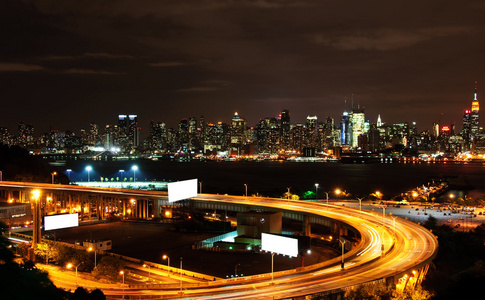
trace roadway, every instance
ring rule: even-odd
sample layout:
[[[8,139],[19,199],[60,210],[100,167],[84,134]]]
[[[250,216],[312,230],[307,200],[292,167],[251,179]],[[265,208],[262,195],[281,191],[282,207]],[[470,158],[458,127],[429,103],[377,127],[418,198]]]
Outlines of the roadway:
[[[436,237],[423,227],[402,218],[392,218],[388,215],[344,206],[328,205],[322,203],[253,197],[247,197],[201,194],[193,199],[214,202],[220,202],[269,207],[323,216],[339,220],[356,228],[361,233],[361,241],[344,256],[345,268],[341,270],[341,257],[328,261],[296,270],[286,271],[268,274],[231,279],[224,279],[199,283],[186,283],[181,287],[173,284],[163,285],[147,285],[134,288],[126,287],[123,293],[157,296],[165,298],[230,299],[274,299],[300,296],[334,290],[374,281],[381,281],[390,277],[413,276],[413,271],[423,270],[435,256],[438,244]],[[122,295],[119,289],[102,289],[108,295]],[[109,190],[91,189],[101,193],[125,193],[121,190]],[[91,192],[89,188],[69,186],[72,190]],[[128,190],[125,194],[136,195],[138,191]],[[150,192],[142,191],[139,196],[148,196]]]

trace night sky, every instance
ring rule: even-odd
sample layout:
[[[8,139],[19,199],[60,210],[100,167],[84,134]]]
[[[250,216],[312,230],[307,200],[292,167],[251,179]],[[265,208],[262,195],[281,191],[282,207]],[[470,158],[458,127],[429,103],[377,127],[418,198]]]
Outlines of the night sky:
[[[15,133],[19,121],[34,124],[36,135],[51,129],[79,131],[93,121],[101,126],[117,123],[117,114],[137,114],[145,136],[150,120],[165,122],[168,127],[175,127],[182,118],[204,116],[206,122],[229,122],[236,111],[253,126],[260,118],[277,116],[284,109],[289,109],[292,123],[304,123],[307,115],[317,115],[320,121],[331,115],[338,123],[342,112],[351,105],[365,107],[366,118],[375,123],[378,113],[386,124],[417,121],[418,130],[430,129],[433,122],[441,121],[445,126],[454,121],[460,131],[463,109],[470,109],[476,81],[480,90],[485,90],[485,1],[439,1],[435,0],[379,1],[314,1],[268,0],[118,1],[110,0],[84,1],[56,0],[34,1],[0,0],[0,126],[7,127]]]

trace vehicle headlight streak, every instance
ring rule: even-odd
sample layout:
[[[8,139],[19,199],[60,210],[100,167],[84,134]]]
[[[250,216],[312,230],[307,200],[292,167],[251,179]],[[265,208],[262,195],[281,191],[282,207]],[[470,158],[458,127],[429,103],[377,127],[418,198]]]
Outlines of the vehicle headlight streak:
[[[369,243],[367,247],[357,254],[357,256],[360,256],[365,254],[370,251],[375,247],[377,246],[378,247],[382,244],[381,242],[381,238],[376,229],[375,229],[368,225],[364,223],[361,224],[361,225],[366,228],[367,228],[370,233],[372,237],[372,239],[371,243]]]

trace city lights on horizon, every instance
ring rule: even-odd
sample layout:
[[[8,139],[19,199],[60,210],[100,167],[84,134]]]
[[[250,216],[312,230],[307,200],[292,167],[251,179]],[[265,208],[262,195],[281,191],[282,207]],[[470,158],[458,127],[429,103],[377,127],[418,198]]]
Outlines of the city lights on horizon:
[[[250,126],[244,117],[235,112],[230,123],[209,123],[203,118],[183,118],[176,129],[167,127],[165,123],[151,121],[149,128],[149,136],[141,141],[141,130],[137,114],[118,115],[118,123],[114,125],[106,125],[104,133],[100,132],[98,124],[90,123],[90,131],[85,131],[82,136],[68,135],[55,131],[50,138],[37,140],[33,136],[33,126],[22,123],[19,127],[19,139],[4,139],[13,135],[3,135],[5,145],[19,142],[26,148],[33,147],[41,150],[34,153],[43,155],[71,153],[75,155],[89,153],[93,158],[114,155],[118,157],[147,156],[156,160],[161,155],[169,154],[172,158],[193,157],[223,157],[265,159],[278,159],[282,157],[304,157],[337,158],[344,152],[360,151],[371,153],[377,153],[391,149],[399,149],[430,156],[436,153],[464,153],[471,152],[475,155],[485,151],[485,131],[479,125],[479,105],[476,89],[474,99],[470,101],[471,109],[464,110],[462,132],[457,132],[454,123],[444,124],[440,122],[434,122],[431,131],[419,131],[416,122],[407,122],[391,124],[385,123],[379,114],[375,123],[366,118],[365,111],[360,105],[349,107],[342,113],[340,121],[329,117],[320,121],[316,115],[308,115],[305,123],[292,123],[289,110],[285,109],[275,118],[262,118],[255,126]],[[132,166],[133,180],[136,181],[137,166]],[[89,182],[91,169],[86,167]]]

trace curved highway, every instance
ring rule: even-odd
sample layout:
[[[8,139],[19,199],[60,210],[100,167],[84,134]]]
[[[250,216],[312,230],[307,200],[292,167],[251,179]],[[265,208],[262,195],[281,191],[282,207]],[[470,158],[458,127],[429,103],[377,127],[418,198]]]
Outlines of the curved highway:
[[[426,229],[416,224],[401,218],[392,218],[386,215],[342,206],[326,205],[322,203],[254,197],[245,197],[202,194],[193,199],[212,202],[219,202],[262,206],[323,216],[349,224],[360,232],[361,241],[344,255],[345,269],[341,269],[341,257],[325,262],[295,270],[284,271],[271,274],[264,274],[233,279],[219,280],[195,284],[184,284],[182,294],[176,286],[157,286],[141,288],[125,288],[124,293],[129,294],[159,296],[165,298],[230,299],[275,299],[317,294],[362,284],[367,282],[384,281],[391,277],[396,283],[416,282],[426,271],[427,266],[435,256],[438,246],[437,238]],[[160,197],[164,193],[129,190],[92,188],[43,184],[14,183],[27,188],[35,186],[39,188],[72,190],[88,192]],[[105,295],[121,295],[122,290],[104,289]],[[4,184],[9,185],[1,181],[0,186]]]

